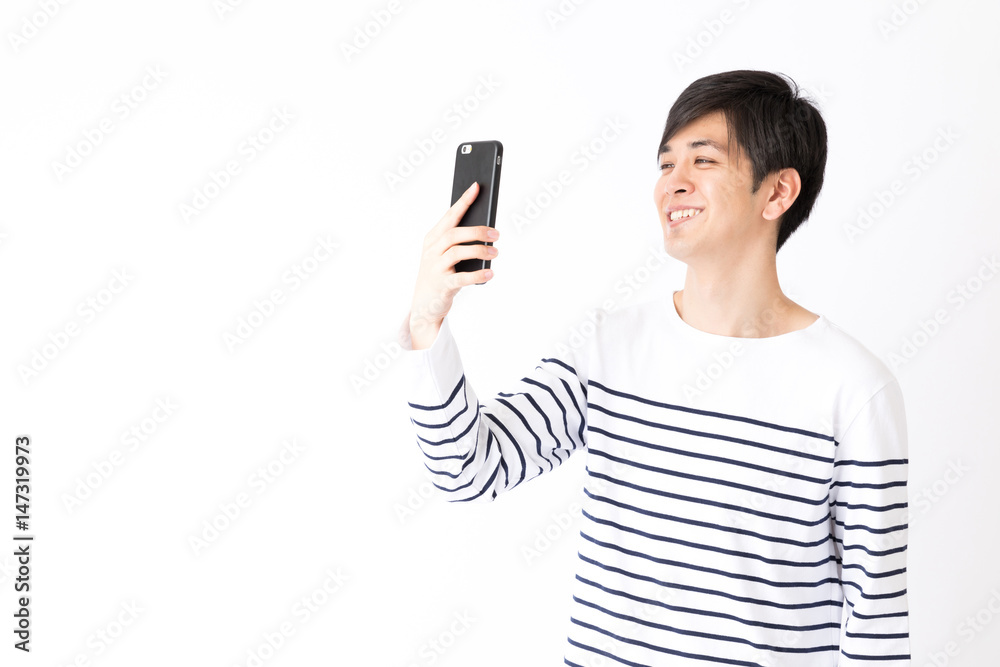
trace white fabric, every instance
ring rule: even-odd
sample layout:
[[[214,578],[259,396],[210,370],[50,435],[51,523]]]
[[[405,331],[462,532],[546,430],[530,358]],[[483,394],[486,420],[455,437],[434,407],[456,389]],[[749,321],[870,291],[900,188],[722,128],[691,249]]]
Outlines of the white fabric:
[[[881,360],[824,316],[804,329],[768,338],[734,338],[702,332],[680,318],[670,295],[610,312],[590,337],[546,360],[492,399],[478,397],[464,369],[447,317],[431,348],[412,351],[405,318],[398,337],[411,366],[408,410],[432,481],[454,501],[486,502],[556,467],[578,450],[585,449],[584,508],[565,661],[569,665],[703,665],[716,664],[817,667],[864,664],[909,665],[906,583],[907,509],[907,429],[899,382]]]

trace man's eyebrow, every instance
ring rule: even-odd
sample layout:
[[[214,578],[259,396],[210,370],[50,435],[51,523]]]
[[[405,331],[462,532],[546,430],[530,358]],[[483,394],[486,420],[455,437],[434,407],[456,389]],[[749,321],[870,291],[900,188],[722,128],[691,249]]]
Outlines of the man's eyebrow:
[[[692,141],[688,145],[689,148],[694,149],[705,146],[713,148],[723,154],[728,154],[727,148],[721,144],[711,139],[705,138]],[[668,143],[661,146],[659,153],[661,155],[672,150]]]

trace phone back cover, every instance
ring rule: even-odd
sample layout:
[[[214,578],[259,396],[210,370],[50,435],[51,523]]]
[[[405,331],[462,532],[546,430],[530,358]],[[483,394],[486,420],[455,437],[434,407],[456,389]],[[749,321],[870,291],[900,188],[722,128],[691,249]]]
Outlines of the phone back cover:
[[[480,187],[479,193],[464,215],[458,226],[487,225],[494,228],[496,215],[503,150],[502,142],[494,141],[462,142],[456,150],[455,169],[451,205],[458,201],[461,196],[474,182],[478,182]],[[490,260],[476,258],[458,262],[454,268],[457,272],[478,270],[490,267]],[[467,154],[462,152],[462,146],[471,146],[471,150]],[[477,241],[470,243],[482,243]]]

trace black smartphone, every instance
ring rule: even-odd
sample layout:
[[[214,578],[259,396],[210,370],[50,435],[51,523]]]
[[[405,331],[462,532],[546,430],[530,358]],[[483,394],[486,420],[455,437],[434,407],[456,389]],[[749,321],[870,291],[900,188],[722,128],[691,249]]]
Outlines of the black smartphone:
[[[459,222],[459,226],[487,225],[491,227],[495,226],[503,150],[501,142],[493,140],[460,143],[456,151],[456,157],[451,205],[455,204],[465,191],[476,181],[479,185],[479,191],[476,198]],[[491,259],[472,258],[458,261],[455,266],[455,272],[470,272],[490,268]],[[462,243],[462,245],[483,244],[480,240]],[[485,245],[493,245],[490,241]]]

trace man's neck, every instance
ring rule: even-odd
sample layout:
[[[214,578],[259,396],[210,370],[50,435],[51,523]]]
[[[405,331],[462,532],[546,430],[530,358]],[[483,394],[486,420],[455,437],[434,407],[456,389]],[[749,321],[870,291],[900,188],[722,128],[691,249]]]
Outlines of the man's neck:
[[[738,260],[688,266],[683,290],[674,295],[674,304],[681,318],[694,328],[718,335],[751,338],[771,337],[804,328],[813,322],[818,316],[795,303],[782,292],[778,280],[774,258],[753,261],[745,255]]]

